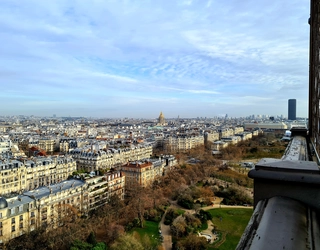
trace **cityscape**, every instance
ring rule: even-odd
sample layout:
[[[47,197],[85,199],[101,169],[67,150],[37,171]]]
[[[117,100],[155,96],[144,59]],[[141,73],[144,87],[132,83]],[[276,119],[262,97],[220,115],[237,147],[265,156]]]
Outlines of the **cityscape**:
[[[77,211],[78,216],[89,216],[91,211],[98,209],[109,202],[111,197],[116,196],[124,201],[126,195],[126,191],[136,184],[142,187],[150,186],[157,179],[178,166],[177,153],[183,152],[208,145],[212,155],[218,155],[223,148],[248,140],[266,131],[277,131],[284,135],[293,127],[306,127],[307,120],[303,118],[291,120],[281,117],[276,117],[264,115],[255,115],[245,118],[234,118],[226,117],[184,119],[186,118],[167,119],[161,111],[157,119],[96,119],[80,117],[49,117],[21,116],[1,117],[0,124],[1,137],[0,146],[1,159],[0,170],[0,188],[1,192],[0,207],[1,222],[0,237],[1,243],[6,243],[10,240],[43,227],[52,229],[58,227],[66,206],[73,206]],[[288,115],[296,117],[296,100],[289,99],[288,104]]]
[[[224,250],[315,249],[319,248],[320,150],[319,110],[320,56],[320,0],[262,1],[258,4],[253,0],[220,2],[215,0],[152,1],[126,0],[62,1],[45,2],[34,0],[23,2],[16,0],[3,0],[0,4],[0,54],[0,97],[2,101],[0,108],[0,249],[7,250],[31,249],[37,250]]]

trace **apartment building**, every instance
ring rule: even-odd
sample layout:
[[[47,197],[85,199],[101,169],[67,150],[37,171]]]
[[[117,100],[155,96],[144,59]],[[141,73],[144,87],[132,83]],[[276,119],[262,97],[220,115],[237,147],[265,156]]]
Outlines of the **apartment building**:
[[[6,243],[11,239],[32,231],[41,227],[45,227],[50,230],[63,225],[65,220],[72,221],[79,216],[87,214],[92,210],[106,204],[111,196],[116,195],[121,199],[124,199],[125,183],[125,175],[119,171],[111,171],[102,176],[93,177],[86,180],[72,179],[62,181],[56,184],[40,187],[36,189],[25,192],[20,195],[12,196],[8,195],[8,198],[0,197],[0,244]]]
[[[51,139],[44,138],[46,139],[39,139],[39,144],[38,144],[40,149],[45,150],[48,154],[52,154],[54,152],[55,148],[55,140]]]
[[[14,238],[22,235],[28,232],[33,231],[36,227],[36,220],[37,213],[36,204],[36,200],[26,196],[20,195],[12,198],[6,199],[2,197],[0,199],[0,245]]]
[[[253,136],[257,136],[260,134],[258,133],[263,133],[263,131],[261,130],[253,130],[252,133]]]
[[[70,149],[75,149],[77,146],[77,140],[72,138],[63,138],[65,139],[60,139],[59,144],[60,152],[66,153],[69,152]]]
[[[0,163],[0,195],[7,194],[14,192],[18,193],[18,192],[25,189],[27,185],[27,174],[26,167],[22,162],[15,160],[8,160]]]
[[[36,204],[37,212],[35,220],[35,224],[37,228],[44,226],[44,227],[55,228],[60,225],[61,225],[63,217],[67,216],[72,219],[72,217],[76,217],[81,214],[87,209],[87,205],[86,196],[84,195],[86,188],[86,183],[80,180],[70,179],[61,182],[50,186],[46,186],[25,192],[23,195],[35,200]]]
[[[234,126],[234,134],[239,134],[244,132],[244,127],[240,126],[236,126],[235,128]]]
[[[25,160],[21,161],[15,160],[10,160],[4,161],[0,163],[0,194],[18,193],[27,190],[31,190],[41,186],[47,186],[51,184],[59,182],[68,178],[76,169],[76,162],[70,157],[61,157],[56,156],[52,157],[35,157],[30,160]]]
[[[220,139],[223,138],[230,137],[234,135],[234,129],[230,128],[223,128],[219,130],[219,133]]]
[[[217,141],[213,143],[213,145],[212,149],[216,151],[220,151],[221,149],[225,148],[230,144],[227,142],[221,141]]]
[[[191,149],[201,145],[204,145],[204,136],[200,135],[196,135],[178,134],[180,135],[176,135],[172,136],[170,135],[164,138],[164,149],[168,151],[183,151]]]
[[[243,141],[247,140],[252,139],[253,135],[253,133],[249,132],[241,132],[243,133],[235,134],[235,136],[237,136],[241,137],[242,142]]]
[[[3,197],[0,198],[0,242],[1,244],[5,243],[11,239],[32,231],[43,226],[48,226],[54,228],[58,226],[62,218],[67,215],[69,218],[73,216],[78,216],[77,211],[82,212],[86,203],[83,201],[83,194],[85,183],[78,180],[68,180],[49,187],[42,187],[38,189],[26,192],[21,195],[10,197],[6,199]]]
[[[95,171],[101,169],[105,169],[110,168],[116,165],[120,165],[130,161],[145,159],[149,159],[152,154],[152,145],[143,145],[141,146],[137,146],[125,148],[117,149],[112,148],[103,150],[90,150],[76,149],[71,151],[70,154],[75,160],[77,163],[77,169],[83,169],[88,172]]]
[[[126,186],[126,188],[129,188],[137,184],[143,187],[145,187],[152,183],[152,182],[157,176],[161,176],[163,174],[164,170],[164,164],[161,164],[163,163],[159,161],[154,162],[148,161],[141,162],[137,161],[138,162],[129,162],[126,164],[121,166],[121,170],[124,174],[126,178],[125,180]]]
[[[54,156],[50,157],[36,157],[31,160],[26,161],[25,164],[27,172],[27,189],[30,190],[34,189],[38,187],[53,184],[67,179],[71,174],[77,170],[76,162],[73,158],[69,157],[61,156]]]
[[[1,153],[5,152],[10,151],[11,147],[12,147],[12,143],[10,139],[7,139],[3,137],[0,137],[0,153]]]
[[[230,144],[234,145],[241,141],[241,137],[239,136],[232,136],[228,137],[223,137],[222,136],[221,141],[226,142]]]
[[[207,131],[209,132],[205,132],[204,135],[204,139],[206,143],[209,142],[211,142],[218,141],[220,137],[219,133],[215,131]]]
[[[88,186],[87,192],[88,194],[88,208],[87,212],[97,208],[107,203],[110,198],[115,195],[119,197],[120,199],[124,199],[125,187],[125,175],[120,171],[110,171],[102,176],[98,176],[87,179],[86,182]]]

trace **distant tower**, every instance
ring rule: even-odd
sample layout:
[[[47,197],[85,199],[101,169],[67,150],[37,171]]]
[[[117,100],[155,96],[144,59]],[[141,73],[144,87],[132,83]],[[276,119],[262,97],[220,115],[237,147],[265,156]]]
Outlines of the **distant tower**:
[[[163,113],[161,112],[158,119],[158,124],[161,125],[165,125],[165,119]]]
[[[288,102],[288,120],[296,120],[296,99],[289,99]]]

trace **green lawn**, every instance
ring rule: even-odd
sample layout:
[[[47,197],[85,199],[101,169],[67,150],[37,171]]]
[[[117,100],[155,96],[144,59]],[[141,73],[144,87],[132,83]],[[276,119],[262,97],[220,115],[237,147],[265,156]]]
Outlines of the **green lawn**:
[[[176,209],[175,209],[179,215],[181,215],[185,214],[185,210],[183,209],[178,208]]]
[[[235,249],[249,221],[253,212],[253,209],[231,208],[220,208],[209,210],[213,218],[213,224],[217,226],[217,230],[222,233],[222,237],[221,241],[216,243],[212,245],[209,249],[213,250],[214,249],[224,250]]]
[[[142,240],[145,235],[149,236],[150,239],[153,244],[154,245],[156,246],[160,244],[159,237],[159,223],[157,222],[149,221],[145,221],[144,223],[144,227],[142,228],[132,228],[134,229],[130,230],[130,233],[137,232]]]

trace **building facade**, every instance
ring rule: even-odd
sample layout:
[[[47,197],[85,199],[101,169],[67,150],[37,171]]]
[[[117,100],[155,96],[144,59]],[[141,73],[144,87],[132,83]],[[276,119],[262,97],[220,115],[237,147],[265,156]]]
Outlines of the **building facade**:
[[[129,161],[134,161],[139,160],[146,159],[150,158],[153,149],[151,145],[141,145],[137,146],[118,149],[111,148],[106,150],[87,150],[87,151],[79,149],[72,150],[69,154],[73,157],[77,163],[77,169],[83,169],[88,172],[94,171],[98,171],[100,169],[107,169],[112,167],[116,165],[120,165],[125,163]]]
[[[72,173],[76,171],[76,161],[69,157],[61,157],[56,156],[52,157],[35,157],[30,160],[10,160],[4,161],[0,163],[0,195],[12,193],[20,193],[27,190],[31,190],[43,186],[47,186],[64,180],[68,178]]]
[[[180,135],[171,136],[171,135],[164,138],[164,149],[169,152],[173,151],[185,151],[196,147],[202,145],[204,145],[204,136],[200,135],[196,135],[178,134]]]
[[[288,120],[296,120],[296,99],[289,99],[288,102]]]
[[[9,139],[3,138],[5,137],[0,137],[0,153],[7,152],[11,150],[12,144],[11,140]]]
[[[124,174],[126,178],[126,189],[131,189],[129,188],[133,187],[138,184],[140,186],[145,187],[151,184],[155,179],[157,177],[162,175],[164,171],[164,165],[157,162],[153,163],[149,161],[144,161],[146,162],[129,162],[121,167],[121,170]]]
[[[39,148],[45,151],[49,154],[52,154],[54,152],[55,148],[55,140],[51,139],[39,139]]]
[[[120,171],[112,171],[108,172],[102,176],[98,176],[85,180],[88,186],[87,190],[88,196],[88,207],[87,212],[95,209],[107,203],[109,199],[113,196],[117,196],[123,200],[125,192],[125,175]]]
[[[0,197],[0,247],[12,239],[42,227],[51,230],[63,225],[67,222],[71,222],[81,215],[86,215],[92,210],[106,204],[111,196],[116,195],[121,199],[124,198],[125,176],[119,171],[114,171],[101,176],[91,178],[87,180],[71,179],[63,181],[53,185],[45,186],[25,192],[20,195],[4,197]]]

